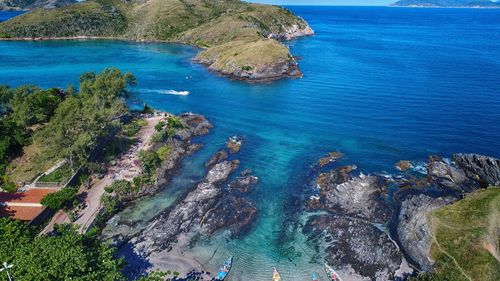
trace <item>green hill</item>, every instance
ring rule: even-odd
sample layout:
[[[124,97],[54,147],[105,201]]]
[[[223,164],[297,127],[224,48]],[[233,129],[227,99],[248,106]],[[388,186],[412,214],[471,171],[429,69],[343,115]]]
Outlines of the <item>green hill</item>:
[[[436,262],[436,274],[439,278],[433,280],[495,281],[500,279],[500,188],[492,188],[485,190],[480,190],[453,204],[434,211],[429,217],[434,241],[431,251],[431,255]]]
[[[288,40],[313,33],[307,23],[287,10],[280,7],[248,3],[237,0],[134,0],[130,1],[112,0],[92,0],[50,10],[38,9],[0,24],[0,39],[33,39],[90,38],[111,38],[144,41],[180,42],[206,48],[207,55],[200,54],[200,58],[209,56],[212,60],[202,60],[213,70],[237,79],[260,80],[276,79],[285,76],[296,76],[300,75],[293,57],[285,47],[276,40]],[[239,51],[229,55],[226,48],[238,47]],[[233,71],[228,73],[229,68]]]

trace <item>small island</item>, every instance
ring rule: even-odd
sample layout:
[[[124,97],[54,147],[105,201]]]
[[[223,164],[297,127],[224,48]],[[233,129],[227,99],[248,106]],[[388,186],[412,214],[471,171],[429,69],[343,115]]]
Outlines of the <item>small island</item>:
[[[402,7],[414,7],[443,8],[447,7],[464,8],[500,8],[500,2],[496,2],[487,0],[401,0],[396,2],[391,6]]]
[[[0,40],[44,40],[67,39],[111,39],[150,42],[173,42],[187,44],[203,48],[194,60],[208,66],[210,70],[233,79],[259,82],[280,79],[286,77],[298,77],[302,76],[297,63],[287,47],[280,42],[303,36],[312,35],[313,31],[306,22],[286,9],[276,6],[246,3],[238,0],[208,1],[162,0],[134,1],[124,2],[117,0],[91,0],[53,9],[37,9],[4,22],[0,23]]]

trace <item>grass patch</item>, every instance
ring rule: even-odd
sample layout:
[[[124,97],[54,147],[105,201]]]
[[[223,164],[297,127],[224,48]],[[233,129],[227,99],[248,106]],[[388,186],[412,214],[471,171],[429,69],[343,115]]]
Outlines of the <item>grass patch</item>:
[[[431,213],[429,218],[432,231],[435,237],[435,241],[432,246],[431,255],[436,261],[436,274],[445,276],[451,280],[464,280],[493,281],[500,280],[500,263],[498,259],[500,241],[498,230],[500,223],[500,188],[493,188],[486,190],[481,190],[469,195],[464,199],[454,204],[439,209]]]
[[[72,173],[71,167],[70,167],[69,163],[66,163],[51,173],[47,175],[41,177],[38,181],[39,182],[47,183],[58,182],[66,182],[71,177]]]

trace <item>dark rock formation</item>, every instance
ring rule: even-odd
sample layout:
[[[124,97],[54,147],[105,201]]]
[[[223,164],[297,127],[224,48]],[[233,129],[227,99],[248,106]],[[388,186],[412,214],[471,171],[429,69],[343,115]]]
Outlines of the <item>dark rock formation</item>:
[[[216,164],[227,159],[228,158],[228,154],[225,149],[221,150],[220,150],[215,154],[205,163],[205,167],[210,168],[211,168]]]
[[[396,277],[396,272],[405,267],[406,261],[396,245],[385,232],[370,224],[358,219],[353,219],[346,216],[329,215],[312,216],[308,221],[303,232],[311,237],[323,237],[324,242],[328,245],[325,250],[327,263],[342,271],[344,274],[348,274],[352,277],[356,276],[374,280],[392,280]]]
[[[397,232],[399,241],[405,252],[412,260],[418,264],[421,270],[428,271],[432,270],[433,262],[430,258],[430,251],[432,242],[431,239],[427,216],[430,212],[439,208],[456,200],[454,197],[434,198],[423,194],[409,195],[401,204],[400,211],[398,217]]]
[[[132,241],[141,252],[146,255],[160,250],[167,249],[176,242],[180,234],[189,232],[196,228],[203,226],[205,216],[218,204],[223,192],[221,185],[239,165],[239,161],[225,161],[217,164],[209,170],[204,180],[197,184],[194,190],[188,193],[169,209],[166,210],[156,217],[146,229],[142,231],[139,237],[133,239]]]
[[[164,211],[159,215],[136,237],[131,240],[136,251],[142,256],[147,256],[155,252],[159,252],[165,249],[169,250],[177,242],[181,235],[186,234],[189,239],[197,234],[210,235],[220,230],[225,229],[229,230],[234,237],[246,233],[257,216],[257,207],[243,196],[258,182],[258,178],[246,171],[239,177],[227,185],[223,185],[240,164],[238,160],[227,161],[225,157],[221,157],[224,153],[219,152],[211,158],[216,160],[210,161],[209,169],[204,179],[195,185],[191,191],[183,196],[170,208]]]
[[[435,159],[435,156],[427,165],[427,171],[428,177],[430,182],[444,188],[452,188],[459,189],[462,184],[468,180],[466,175],[464,171],[449,164],[445,162],[441,159]]]
[[[493,185],[495,186],[500,185],[500,159],[474,154],[454,154],[453,157],[454,162],[462,169],[464,170],[469,178],[472,178],[477,180],[485,187],[489,185]]]
[[[335,161],[344,157],[344,154],[340,152],[330,152],[329,154],[319,160],[319,163],[320,167],[323,167]]]
[[[369,175],[351,176],[350,172],[354,170],[355,166],[347,166],[334,169],[327,173],[320,174],[316,181],[319,190],[318,195],[310,198],[307,203],[309,211],[326,211],[326,214],[310,216],[302,232],[307,235],[310,240],[317,240],[319,245],[326,245],[325,253],[327,262],[339,270],[341,274],[348,275],[357,279],[368,278],[375,280],[391,280],[405,273],[411,272],[403,255],[397,245],[383,229],[381,225],[388,223],[393,213],[393,207],[387,201],[387,184],[381,177]]]

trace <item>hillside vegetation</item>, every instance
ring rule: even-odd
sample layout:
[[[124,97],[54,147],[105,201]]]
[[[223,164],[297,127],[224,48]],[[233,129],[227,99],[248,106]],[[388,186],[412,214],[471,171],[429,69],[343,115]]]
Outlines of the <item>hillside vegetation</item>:
[[[212,69],[236,78],[257,80],[278,78],[284,76],[296,76],[301,73],[296,70],[296,63],[285,47],[276,40],[289,40],[299,36],[309,35],[313,33],[306,22],[285,9],[274,6],[247,3],[237,0],[134,0],[130,1],[110,0],[90,0],[84,2],[49,10],[38,9],[29,13],[16,17],[0,24],[0,38],[9,39],[46,39],[83,37],[112,38],[143,41],[160,41],[185,43],[205,48],[209,48],[229,43],[233,46],[239,46],[241,42],[254,43],[248,45],[258,48],[241,48],[237,58],[232,59],[221,53],[225,48],[212,49],[209,56],[214,59],[210,65]],[[266,69],[270,72],[254,73],[252,70]],[[246,62],[226,65],[245,58]],[[234,69],[235,73],[226,73],[228,69]],[[255,61],[258,57],[266,57],[266,59]],[[275,59],[271,54],[279,54]],[[283,65],[283,58],[288,62]],[[251,70],[244,71],[241,67]],[[286,56],[281,55],[286,50]],[[277,48],[272,50],[267,48]]]
[[[500,280],[500,188],[490,188],[492,189],[478,191],[455,203],[437,210],[429,215],[430,223],[434,237],[431,253],[436,262],[436,277],[429,280],[458,280],[489,281]]]

